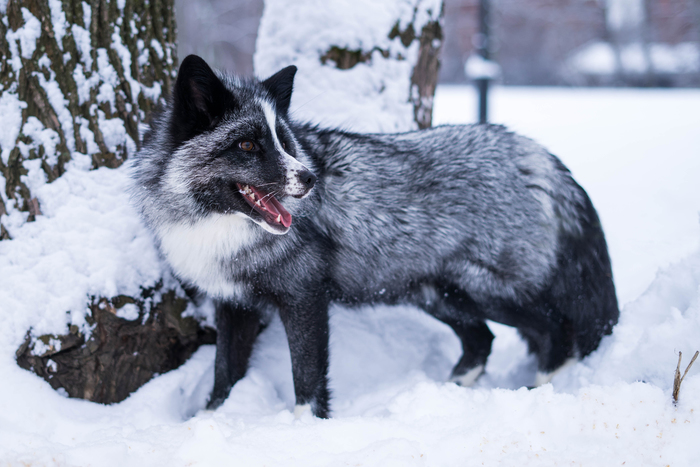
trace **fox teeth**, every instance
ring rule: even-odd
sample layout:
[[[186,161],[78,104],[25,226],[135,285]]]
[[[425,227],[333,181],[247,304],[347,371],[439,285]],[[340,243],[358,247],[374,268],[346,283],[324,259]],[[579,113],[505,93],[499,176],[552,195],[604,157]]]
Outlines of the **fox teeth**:
[[[256,198],[255,194],[252,189],[248,185],[244,185],[240,191],[245,195],[249,197],[253,200],[256,200]]]
[[[281,223],[281,215],[278,215],[277,219],[275,220],[279,223]]]

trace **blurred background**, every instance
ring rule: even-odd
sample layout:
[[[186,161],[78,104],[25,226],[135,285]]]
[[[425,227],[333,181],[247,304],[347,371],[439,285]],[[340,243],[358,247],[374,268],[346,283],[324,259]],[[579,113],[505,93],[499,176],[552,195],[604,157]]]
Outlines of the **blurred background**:
[[[508,85],[678,87],[700,87],[700,0],[490,0],[490,51],[492,59],[501,66],[500,83]],[[180,58],[195,52],[217,67],[248,75],[253,73],[252,59],[258,27],[263,8],[263,0],[176,0]],[[439,81],[444,84],[467,83],[464,67],[467,58],[474,53],[479,31],[479,0],[444,0],[444,43]]]

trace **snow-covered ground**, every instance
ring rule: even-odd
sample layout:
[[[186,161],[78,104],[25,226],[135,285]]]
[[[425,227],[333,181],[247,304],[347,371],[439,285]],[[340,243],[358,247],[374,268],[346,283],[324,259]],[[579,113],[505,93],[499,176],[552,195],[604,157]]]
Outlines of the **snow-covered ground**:
[[[501,325],[492,326],[497,336],[485,375],[472,390],[444,382],[461,349],[450,329],[415,309],[382,307],[351,310],[334,307],[331,323],[331,379],[334,419],[321,421],[307,414],[295,421],[290,363],[283,329],[277,320],[259,338],[248,375],[234,387],[228,400],[215,413],[201,410],[213,382],[213,347],[203,347],[181,368],[153,379],[123,403],[107,406],[63,397],[41,379],[15,365],[13,351],[28,322],[24,303],[0,301],[0,465],[184,466],[189,465],[301,466],[330,465],[396,466],[509,465],[658,465],[691,466],[700,464],[700,417],[700,366],[693,367],[683,384],[677,408],[670,401],[677,351],[684,352],[684,368],[700,341],[700,91],[606,90],[499,88],[492,94],[492,118],[543,143],[567,164],[597,206],[607,235],[622,311],[620,323],[593,355],[556,377],[551,384],[531,391],[519,387],[531,383],[535,368],[516,332]],[[31,302],[56,299],[57,292],[41,289],[50,280],[39,274],[50,262],[31,240],[33,226],[27,224],[23,242],[1,242],[0,297],[18,297],[12,289],[23,285],[4,276],[23,253],[36,264]],[[100,170],[66,187],[46,188],[45,198],[70,201],[83,214],[103,211],[89,199],[91,183],[113,193],[109,203],[124,202],[122,173]],[[476,105],[471,88],[441,87],[434,106],[436,123],[473,121]],[[68,207],[54,204],[44,217],[58,216]],[[60,243],[68,235],[60,229],[53,240]],[[57,324],[48,321],[34,324],[49,329]],[[81,277],[87,288],[95,278]],[[128,280],[113,287],[129,287]],[[17,268],[23,275],[32,268]]]

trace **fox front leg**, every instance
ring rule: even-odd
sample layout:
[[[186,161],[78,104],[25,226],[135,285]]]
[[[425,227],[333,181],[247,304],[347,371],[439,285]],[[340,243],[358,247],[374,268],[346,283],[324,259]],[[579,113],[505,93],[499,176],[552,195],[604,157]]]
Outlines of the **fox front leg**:
[[[255,340],[264,327],[261,321],[259,313],[253,309],[229,302],[217,302],[216,307],[216,319],[217,333],[215,367],[215,378],[214,387],[207,406],[208,409],[215,409],[224,402],[234,384],[244,376],[247,370],[249,360]]]
[[[305,300],[299,300],[294,304],[281,307],[280,315],[286,331],[290,350],[296,401],[295,414],[298,418],[308,407],[318,418],[328,418],[330,414],[329,409],[329,394],[327,377],[329,354],[329,322],[328,311],[329,301],[324,297],[310,297]]]

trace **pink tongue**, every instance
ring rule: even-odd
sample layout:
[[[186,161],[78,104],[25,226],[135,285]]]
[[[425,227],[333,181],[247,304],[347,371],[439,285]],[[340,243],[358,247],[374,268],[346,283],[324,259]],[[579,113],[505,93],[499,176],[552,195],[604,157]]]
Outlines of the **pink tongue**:
[[[281,216],[281,222],[284,227],[287,228],[291,227],[292,218],[291,214],[284,208],[274,196],[259,190],[253,186],[249,185],[250,189],[254,192],[257,199],[260,199],[266,210],[272,214],[276,220],[278,216]]]

